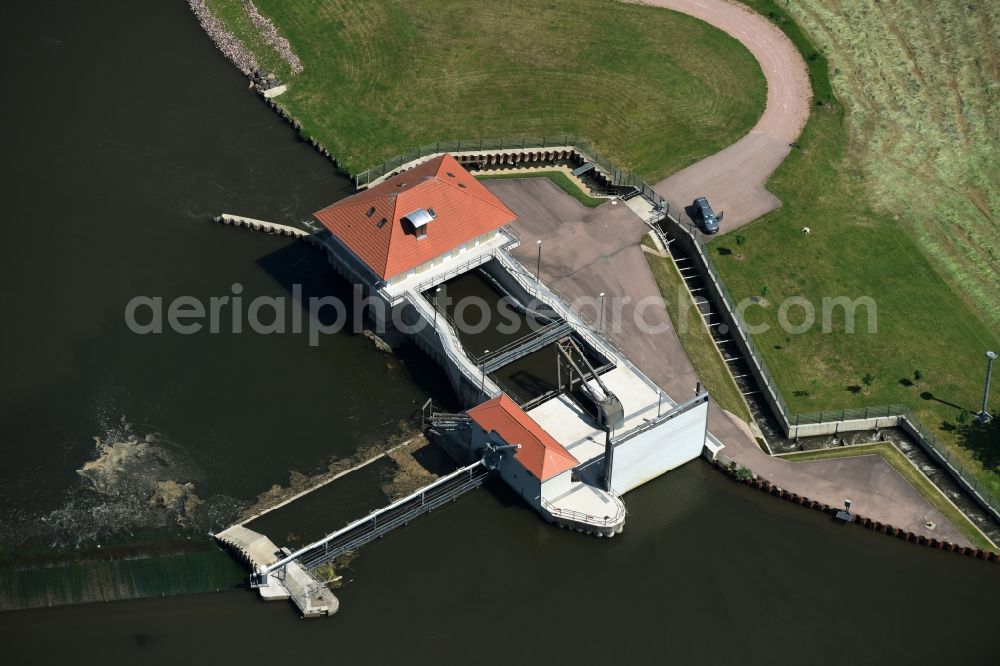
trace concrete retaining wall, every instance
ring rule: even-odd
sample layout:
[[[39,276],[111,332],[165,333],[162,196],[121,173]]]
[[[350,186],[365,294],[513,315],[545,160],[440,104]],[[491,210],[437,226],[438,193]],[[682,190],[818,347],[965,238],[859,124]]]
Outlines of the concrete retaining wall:
[[[634,437],[615,445],[611,485],[615,492],[623,494],[699,456],[705,445],[708,403],[704,401],[678,416]]]
[[[893,414],[893,416],[863,419],[857,419],[809,424],[789,425],[787,429],[789,438],[829,435],[835,435],[839,433],[857,431],[867,431],[895,427],[901,422],[902,417]]]

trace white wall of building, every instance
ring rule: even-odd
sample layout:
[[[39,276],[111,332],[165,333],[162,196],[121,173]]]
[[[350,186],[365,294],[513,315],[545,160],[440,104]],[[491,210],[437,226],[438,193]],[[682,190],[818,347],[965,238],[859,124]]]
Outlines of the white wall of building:
[[[612,473],[612,486],[616,493],[622,494],[700,455],[705,442],[708,406],[706,401],[652,429],[615,446]]]
[[[501,476],[528,504],[537,509],[540,504],[540,484],[539,479],[525,469],[523,465],[512,455],[506,455],[502,460],[499,470]]]
[[[570,490],[572,486],[572,474],[573,470],[566,470],[548,479],[541,484],[541,492],[542,496],[551,501],[553,499],[562,495]]]

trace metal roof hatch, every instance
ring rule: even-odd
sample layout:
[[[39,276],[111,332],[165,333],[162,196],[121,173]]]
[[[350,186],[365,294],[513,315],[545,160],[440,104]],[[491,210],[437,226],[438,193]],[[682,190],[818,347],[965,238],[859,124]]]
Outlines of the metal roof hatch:
[[[429,222],[435,219],[436,214],[433,208],[420,208],[403,216],[412,227],[417,238],[422,238],[426,236],[427,232],[427,226]]]

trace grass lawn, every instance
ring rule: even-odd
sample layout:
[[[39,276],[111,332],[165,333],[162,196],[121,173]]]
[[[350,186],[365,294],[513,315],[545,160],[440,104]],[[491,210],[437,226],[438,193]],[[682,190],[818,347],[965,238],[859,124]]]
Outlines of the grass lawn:
[[[807,59],[816,97],[815,107],[799,144],[769,182],[768,186],[784,203],[783,207],[734,234],[714,239],[708,249],[735,299],[763,296],[771,305],[747,309],[748,322],[769,324],[770,331],[753,336],[791,411],[800,413],[870,405],[907,404],[991,494],[1000,494],[1000,418],[989,427],[972,426],[970,414],[979,410],[987,349],[1000,349],[997,327],[988,325],[980,313],[942,275],[939,264],[929,257],[912,226],[875,205],[871,179],[857,156],[853,136],[845,122],[845,111],[833,96],[824,61],[774,4],[757,0],[748,3],[778,17]],[[821,332],[823,297],[872,297],[877,305],[877,333],[868,334],[866,311],[860,310],[854,334],[846,333],[842,310],[835,310],[830,333]],[[805,334],[790,335],[779,327],[778,303],[790,296],[803,296],[815,306],[817,323]],[[787,317],[793,324],[803,322],[803,309],[794,306]],[[991,411],[1000,412],[1000,391],[994,390]],[[805,225],[812,229],[808,236],[800,231]]]
[[[742,395],[718,350],[702,317],[697,315],[696,307],[679,273],[671,260],[643,252],[648,264],[663,297],[668,314],[680,341],[698,376],[712,397],[720,406],[747,422],[751,421],[751,416]],[[695,312],[682,319],[688,322],[687,326],[677,326],[680,320],[680,308],[691,309]],[[655,243],[647,236],[642,240],[643,245],[655,250]]]
[[[887,441],[857,446],[816,450],[787,454],[780,456],[792,462],[801,462],[868,455],[879,455],[918,491],[924,498],[944,515],[977,548],[997,550],[979,531],[960,510],[951,503],[924,474],[919,471],[897,448]]]
[[[595,198],[588,195],[562,171],[538,171],[529,173],[513,173],[481,172],[475,173],[476,177],[482,180],[489,179],[493,180],[498,179],[529,178],[541,177],[546,178],[562,190],[587,207],[596,207],[608,202],[607,198]]]
[[[274,21],[303,63],[304,71],[290,79],[287,65],[272,65],[291,89],[276,100],[302,123],[304,133],[317,138],[352,174],[421,145],[445,140],[574,134],[584,136],[621,167],[634,170],[653,182],[736,141],[751,128],[763,111],[766,83],[756,62],[744,47],[721,31],[684,15],[641,5],[600,0],[504,0],[468,2],[453,0],[256,0],[259,10]],[[231,31],[257,52],[264,63],[273,63],[276,56],[242,15],[242,0],[210,0],[209,4]]]

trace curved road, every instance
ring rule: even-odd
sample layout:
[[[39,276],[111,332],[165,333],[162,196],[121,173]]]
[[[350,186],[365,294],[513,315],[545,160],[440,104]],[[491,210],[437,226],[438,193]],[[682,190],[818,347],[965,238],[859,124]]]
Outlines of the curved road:
[[[812,96],[805,62],[794,45],[781,30],[765,18],[745,7],[725,0],[646,0],[647,4],[685,13],[719,28],[743,44],[759,63],[767,82],[767,99],[765,111],[750,133],[736,143],[656,184],[654,188],[671,201],[687,206],[698,196],[707,196],[715,211],[726,211],[722,232],[737,228],[780,206],[782,202],[765,188],[765,182],[788,154],[808,119]]]

